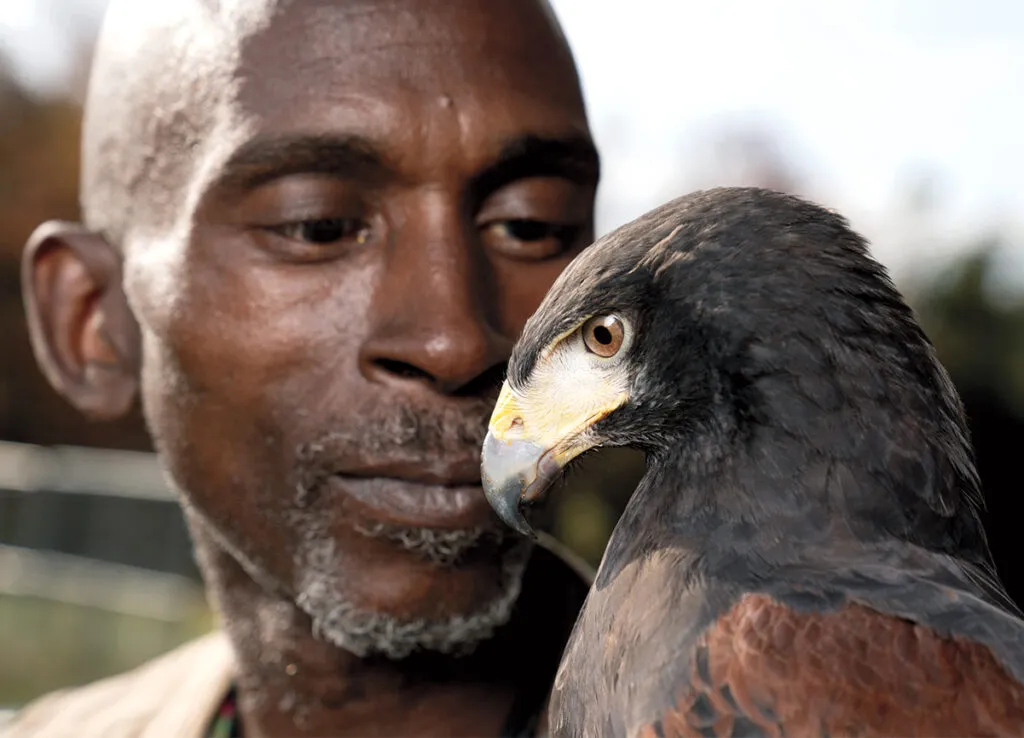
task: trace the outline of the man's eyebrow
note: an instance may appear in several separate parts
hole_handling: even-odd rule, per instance
[[[218,188],[249,189],[279,178],[295,174],[321,174],[354,177],[379,177],[393,171],[386,159],[372,142],[363,137],[355,135],[299,135],[289,136],[259,137],[243,144],[226,162],[214,186]]]
[[[491,163],[476,179],[477,188],[485,192],[490,192],[512,181],[529,177],[555,176],[565,178],[583,185],[596,185],[600,174],[600,162],[598,152],[589,137],[581,135],[572,135],[564,137],[549,137],[534,135],[527,135],[512,140],[505,144]]]

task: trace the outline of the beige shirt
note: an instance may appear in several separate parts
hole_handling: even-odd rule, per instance
[[[1,738],[203,738],[228,691],[235,676],[234,655],[224,632],[214,632],[186,644],[133,670],[78,688],[68,689],[48,694],[31,703],[14,716],[11,722],[0,728]]]

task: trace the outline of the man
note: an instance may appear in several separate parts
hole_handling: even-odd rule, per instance
[[[494,518],[479,488],[479,447],[512,342],[554,278],[590,239],[598,167],[571,54],[544,0],[186,0],[164,4],[114,0],[102,32],[87,100],[83,140],[83,225],[41,225],[27,246],[23,276],[36,357],[51,383],[84,413],[108,419],[129,409],[138,392],[159,454],[181,498],[204,577],[227,634],[213,634],[124,676],[42,699],[15,718],[13,736],[169,736],[516,735],[533,730],[588,583],[549,551],[524,549]]]

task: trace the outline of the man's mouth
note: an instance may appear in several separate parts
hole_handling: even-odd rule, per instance
[[[411,528],[433,528],[445,530],[464,530],[480,528],[497,528],[498,521],[484,495],[477,471],[477,479],[463,484],[463,478],[422,473],[418,479],[384,476],[372,476],[345,474],[333,474],[326,484],[329,490],[346,498],[348,505],[357,516],[385,523],[392,526]]]
[[[338,476],[359,479],[390,479],[428,487],[448,488],[477,487],[481,486],[480,461],[478,452],[470,456],[460,457],[456,459],[440,459],[425,453],[421,458],[413,460],[374,461],[362,464],[357,468],[347,468],[340,472]]]

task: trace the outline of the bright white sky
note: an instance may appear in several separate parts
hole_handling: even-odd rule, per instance
[[[576,52],[605,169],[599,228],[604,231],[685,190],[707,171],[694,155],[702,132],[719,121],[765,120],[782,135],[786,150],[809,177],[809,195],[846,212],[856,227],[875,241],[875,254],[900,276],[936,262],[978,231],[1009,230],[1019,243],[1007,265],[1024,285],[1024,6],[1019,0],[633,0],[552,0]],[[0,0],[0,44],[19,66],[19,74],[36,86],[47,87],[67,73],[67,44],[76,28],[91,32],[106,0]],[[920,170],[941,176],[941,215],[926,228],[900,221],[902,186]]]

